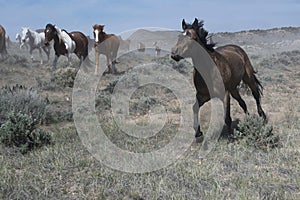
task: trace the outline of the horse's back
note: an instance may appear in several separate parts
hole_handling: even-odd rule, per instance
[[[113,34],[112,33],[110,38],[109,38],[112,42],[113,49],[114,47],[117,51],[120,45],[120,38],[117,36]]]
[[[228,45],[221,46],[215,49],[215,51],[216,51],[222,55],[226,58],[230,58],[241,59],[245,60],[246,57],[248,57],[246,53],[240,46],[232,44],[228,44]]]
[[[227,45],[219,47],[215,49],[226,61],[227,62],[226,66],[230,69],[231,75],[229,83],[234,86],[237,84],[239,84],[240,80],[244,77],[246,70],[249,74],[253,72],[253,68],[251,64],[248,56],[244,50],[239,46],[230,44],[231,45]]]

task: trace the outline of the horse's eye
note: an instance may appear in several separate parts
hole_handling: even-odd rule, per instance
[[[185,36],[187,36],[191,37],[191,33],[188,31],[187,31],[183,32],[184,37]]]

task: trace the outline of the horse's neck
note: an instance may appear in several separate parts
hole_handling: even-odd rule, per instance
[[[106,34],[105,32],[101,32],[99,35],[99,39],[101,43],[102,42],[107,39],[115,35],[111,34]]]
[[[32,46],[35,42],[35,38],[33,32],[29,30],[30,34],[30,36],[28,36],[29,42]]]
[[[54,42],[55,44],[59,44],[60,43],[59,38],[57,34],[56,33],[53,37]]]
[[[193,55],[192,59],[194,66],[194,67],[197,72],[194,72],[194,74],[198,74],[198,78],[200,77],[201,80],[197,80],[198,83],[200,81],[201,84],[197,86],[199,88],[204,87],[202,83],[205,82],[206,86],[210,88],[210,96],[213,97],[218,97],[223,98],[224,94],[221,86],[223,86],[224,82],[222,74],[222,70],[220,70],[220,67],[218,57],[221,56],[218,52],[207,52],[211,59],[207,59],[207,54],[198,52],[197,56]],[[195,79],[194,82],[195,84]]]
[[[192,59],[195,69],[199,70],[199,73],[203,76],[207,75],[211,76],[215,76],[218,72],[218,68],[211,66],[216,66],[217,64],[215,61],[217,54],[216,56],[214,52],[207,52],[207,51],[203,49],[203,52],[195,51],[193,51]],[[208,59],[207,56],[209,55],[211,59]]]

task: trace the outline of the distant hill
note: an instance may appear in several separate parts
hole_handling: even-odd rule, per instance
[[[242,46],[248,53],[253,54],[261,53],[266,54],[270,54],[278,52],[294,50],[300,50],[300,27],[285,27],[281,28],[276,28],[264,30],[249,30],[237,32],[229,32],[211,33],[213,42],[217,42],[217,46],[228,44],[236,44]],[[131,48],[136,48],[139,42],[143,42],[147,47],[153,47],[153,43],[156,42],[162,48],[169,50],[176,44],[180,31],[152,31],[144,29],[139,29],[130,35],[129,38],[132,42],[131,44]]]

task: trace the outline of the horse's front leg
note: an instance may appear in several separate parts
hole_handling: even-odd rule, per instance
[[[193,106],[194,125],[195,135],[196,138],[204,136],[203,135],[203,134],[200,129],[199,118],[199,112],[200,108],[197,98],[196,101],[194,105]]]
[[[43,50],[46,54],[47,56],[47,62],[49,62],[50,54],[50,48],[45,46],[44,45]]]
[[[53,70],[57,69],[56,68],[59,56],[56,54],[55,53],[55,57],[53,63]]]
[[[67,65],[70,66],[71,66],[71,54],[69,52],[67,55],[68,61]]]
[[[30,53],[29,51],[32,62],[33,60],[34,62],[34,58],[32,54],[33,50],[33,48],[30,48]]]
[[[43,59],[42,52],[41,48],[37,48],[39,49],[39,53],[41,60],[40,64],[42,65],[43,63]]]
[[[99,51],[97,46],[95,46],[95,75],[99,74],[98,73],[99,58]]]

